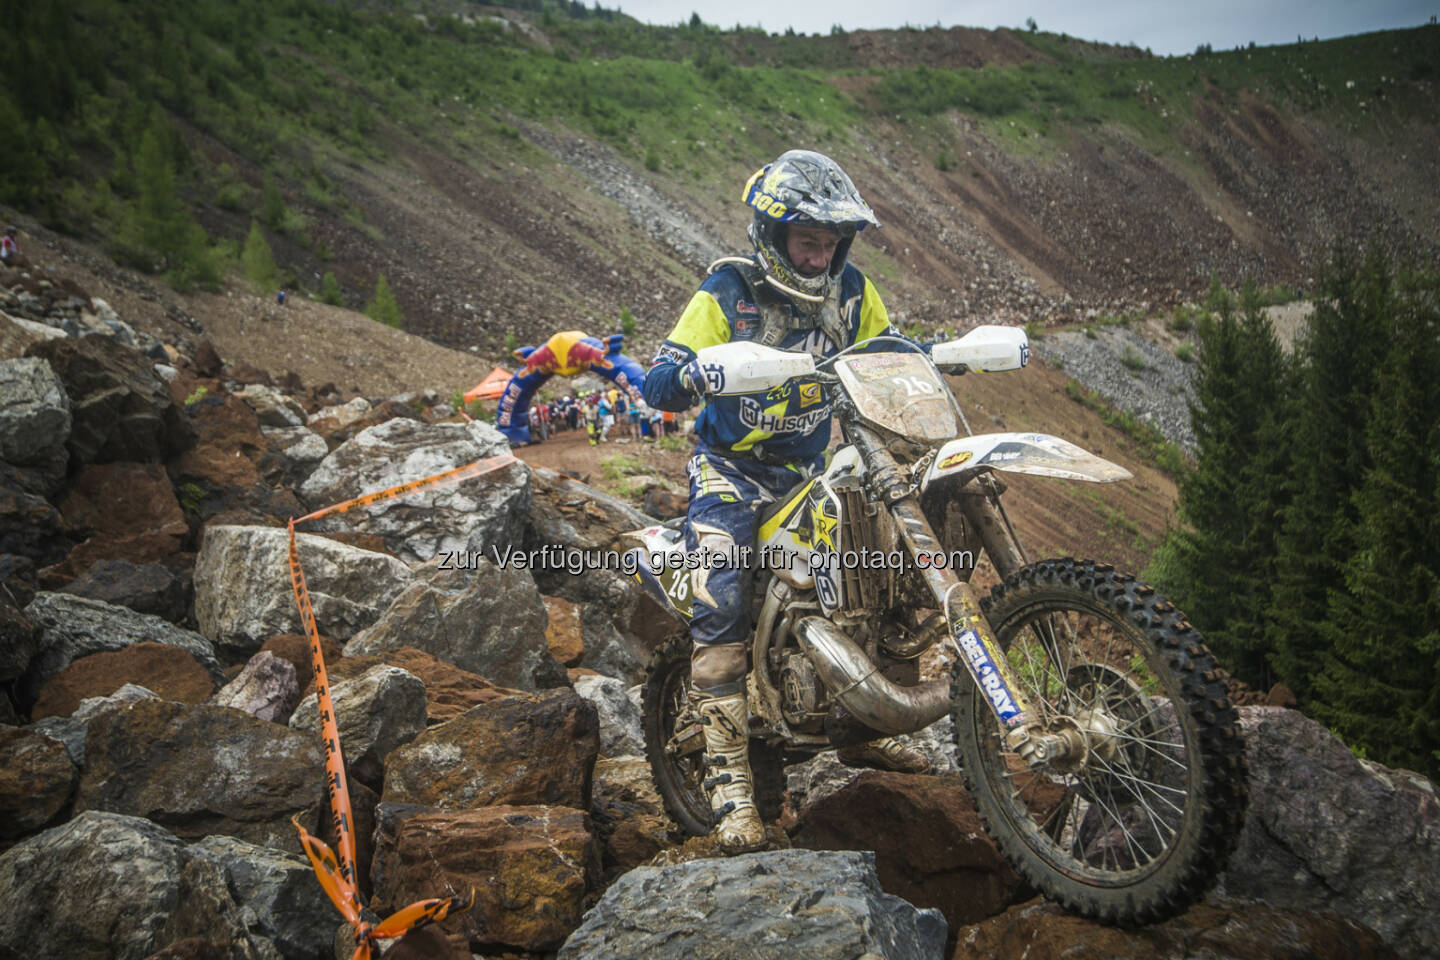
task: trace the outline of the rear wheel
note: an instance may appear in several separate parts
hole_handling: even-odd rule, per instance
[[[652,779],[669,813],[683,831],[697,837],[709,834],[712,827],[711,807],[703,785],[706,772],[703,731],[689,705],[691,640],[683,635],[661,645],[653,655],[642,692],[642,724]],[[778,816],[784,788],[782,752],[754,739],[750,739],[749,754],[757,806],[763,819],[770,823]]]
[[[1200,897],[1226,862],[1238,838],[1246,801],[1246,770],[1236,711],[1227,700],[1225,678],[1197,632],[1152,588],[1105,565],[1068,559],[1045,561],[1022,568],[993,590],[983,607],[1026,698],[1047,732],[1074,745],[1064,758],[1033,769],[1005,745],[992,712],[967,675],[957,675],[951,697],[957,744],[969,789],[990,834],[1016,869],[1037,888],[1070,910],[1106,922],[1148,923],[1179,913]]]
[[[686,833],[697,836],[710,833],[712,819],[711,810],[703,786],[705,767],[702,730],[688,704],[691,644],[689,637],[678,637],[662,645],[652,657],[642,695],[642,719],[647,755],[655,785],[669,813]]]

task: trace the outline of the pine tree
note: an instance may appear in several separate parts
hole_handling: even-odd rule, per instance
[[[1299,360],[1296,399],[1284,430],[1295,453],[1288,480],[1267,632],[1276,673],[1304,700],[1321,665],[1331,592],[1344,589],[1345,544],[1339,534],[1355,518],[1353,495],[1371,464],[1365,443],[1376,374],[1385,357],[1389,312],[1392,307],[1391,266],[1382,253],[1370,252],[1359,266],[1344,252],[1335,253],[1322,279],[1321,293],[1297,351]]]
[[[275,179],[270,173],[266,173],[263,180],[262,197],[262,216],[267,227],[273,231],[282,231],[286,223],[288,211],[284,198]]]
[[[1258,687],[1270,684],[1264,637],[1264,613],[1276,555],[1277,515],[1287,451],[1280,428],[1289,390],[1285,360],[1269,320],[1258,305],[1253,288],[1248,285],[1238,310],[1232,298],[1213,283],[1208,306],[1216,311],[1201,316],[1199,369],[1191,417],[1196,439],[1196,469],[1181,477],[1178,512],[1183,525],[1160,546],[1148,573],[1198,626],[1226,669]]]
[[[1347,550],[1341,569],[1344,585],[1328,594],[1328,620],[1322,633],[1327,645],[1307,708],[1352,745],[1389,764],[1411,767],[1433,776],[1440,774],[1440,451],[1440,276],[1413,277],[1394,293],[1374,286],[1370,291],[1384,298],[1377,307],[1388,319],[1387,354],[1377,370],[1364,441],[1370,464],[1350,498],[1352,513],[1333,535]]]
[[[325,303],[338,306],[343,305],[343,297],[340,285],[333,272],[327,271],[322,279],[320,295],[320,300]]]
[[[373,298],[366,307],[366,314],[377,321],[398,329],[403,327],[403,316],[384,274],[379,274]]]
[[[267,293],[278,286],[278,273],[271,249],[258,223],[253,220],[242,254],[242,262],[247,278],[253,283],[260,287],[262,293]]]

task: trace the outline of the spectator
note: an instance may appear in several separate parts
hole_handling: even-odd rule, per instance
[[[0,265],[7,267],[19,267],[20,253],[16,239],[17,227],[13,225],[8,225],[4,237],[0,239]]]

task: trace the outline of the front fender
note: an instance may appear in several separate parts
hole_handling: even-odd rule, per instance
[[[993,433],[950,440],[941,447],[924,480],[924,487],[942,477],[987,469],[1093,482],[1113,482],[1133,477],[1127,469],[1094,455],[1067,441],[1054,436],[1030,433]]]

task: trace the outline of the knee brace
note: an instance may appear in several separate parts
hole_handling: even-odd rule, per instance
[[[718,693],[714,688],[735,684],[737,690],[747,671],[747,650],[743,643],[726,643],[728,644],[696,645],[691,656],[691,683],[694,688]]]

